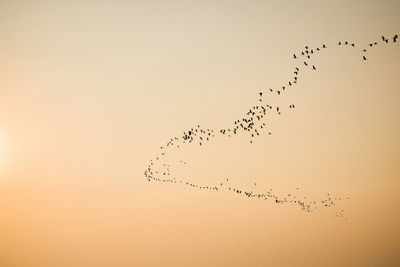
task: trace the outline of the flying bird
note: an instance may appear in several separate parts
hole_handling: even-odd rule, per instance
[[[162,161],[168,154],[169,149],[179,149],[184,144],[191,143],[203,146],[208,142],[212,141],[214,136],[214,130],[203,128],[197,125],[197,127],[184,131],[182,137],[177,136],[171,139],[164,145],[160,147],[161,151],[151,161],[144,173],[148,181],[153,181],[185,184],[195,189],[219,191],[224,187],[228,190],[224,183],[217,183],[218,186],[202,185],[188,182],[174,178],[168,178],[173,175],[170,171],[170,166]],[[268,112],[273,111],[273,106],[275,106],[277,114],[281,114],[280,106],[261,103],[257,101],[253,105],[243,116],[235,119],[232,124],[232,127],[228,127],[219,131],[221,136],[232,137],[240,132],[246,133],[251,144],[259,135],[260,137],[265,128],[265,134],[272,135],[267,129],[266,121]],[[296,203],[303,211],[310,212],[319,207],[330,207],[336,205],[335,201],[341,200],[342,198],[330,196],[330,195],[319,201],[306,201],[307,196],[295,196],[291,194],[280,195],[272,192],[272,190],[264,192],[249,192],[243,191],[238,187],[234,189],[228,188],[239,196],[244,195],[250,198],[266,199],[271,199],[280,204],[291,203]],[[303,56],[306,54],[310,59],[310,54],[317,56],[318,53],[313,52],[321,50],[318,48],[309,50],[307,45],[306,50],[301,52]],[[300,68],[296,67],[294,79],[287,81],[289,87],[294,83],[297,83]],[[253,101],[258,100],[262,102],[263,93],[269,92],[266,90],[258,93],[259,97]],[[303,61],[305,66],[311,65],[313,71],[317,68],[310,62]],[[276,91],[279,96],[286,89],[283,85],[281,89]],[[393,37],[393,42],[397,42],[398,37],[397,34]],[[387,43],[390,40],[382,36],[382,40]],[[293,110],[296,106],[292,104],[288,107]],[[368,45],[371,47],[378,44],[375,42]],[[365,53],[362,58],[363,61],[367,60]],[[339,212],[334,216],[340,216],[343,214]],[[355,47],[355,43],[351,43],[351,47]],[[321,48],[327,48],[324,43]],[[292,58],[298,58],[295,53]],[[350,44],[347,40],[343,44]],[[181,164],[187,164],[181,160]],[[364,53],[368,50],[362,49]],[[348,199],[348,197],[343,197],[343,199]],[[272,88],[268,89],[273,92]],[[338,45],[342,45],[341,41]],[[297,186],[296,190],[300,190]],[[157,163],[159,163],[159,169]]]

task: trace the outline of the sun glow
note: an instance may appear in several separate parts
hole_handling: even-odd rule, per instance
[[[3,134],[0,133],[0,170],[4,168],[6,153],[6,141]]]

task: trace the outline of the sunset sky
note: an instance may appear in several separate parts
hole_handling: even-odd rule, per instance
[[[400,1],[44,1],[0,1],[0,267],[178,266],[400,266],[400,112],[399,99],[400,41],[393,43],[393,36],[400,33]],[[219,137],[203,146],[188,145],[173,151],[166,159],[175,177],[199,184],[216,185],[228,178],[231,185],[262,192],[270,188],[282,195],[296,191],[299,196],[318,201],[328,194],[343,198],[336,206],[307,213],[295,206],[239,197],[226,190],[214,191],[199,190],[180,184],[148,182],[143,174],[149,163],[169,140],[198,125],[216,130],[228,127],[258,102],[258,92],[280,87],[293,77],[294,68],[303,64],[292,58],[307,46],[319,47],[326,43],[327,48],[313,58],[317,71],[301,71],[298,84],[282,97],[265,93],[265,102],[283,106],[296,105],[294,110],[288,109],[267,118],[269,135],[265,131],[251,144],[243,134],[233,138]],[[355,43],[355,48],[337,46],[338,41]],[[344,217],[333,217],[334,213],[343,209]],[[366,62],[362,60],[363,48],[368,49]],[[382,43],[381,35],[391,39],[388,44]],[[379,45],[369,47],[375,40]]]

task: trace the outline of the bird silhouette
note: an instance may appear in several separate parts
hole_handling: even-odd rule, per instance
[[[232,121],[232,126],[224,127],[220,130],[215,130],[201,127],[198,123],[196,127],[185,130],[182,135],[177,135],[170,139],[162,146],[160,146],[160,151],[149,163],[144,173],[145,176],[148,181],[154,181],[186,185],[194,189],[209,190],[221,192],[224,188],[238,195],[243,195],[249,198],[266,199],[273,199],[277,203],[281,204],[290,203],[298,205],[303,211],[310,212],[323,207],[332,207],[339,201],[350,198],[348,197],[334,197],[328,194],[326,198],[318,201],[309,201],[307,196],[296,196],[292,193],[280,195],[271,190],[258,192],[248,191],[242,189],[236,186],[234,190],[222,183],[216,183],[216,185],[203,185],[194,183],[188,180],[173,177],[172,168],[164,159],[168,156],[171,149],[180,149],[182,145],[195,144],[203,148],[206,144],[215,140],[216,134],[227,138],[235,136],[240,132],[245,133],[251,144],[264,133],[271,136],[271,132],[266,123],[267,116],[274,106],[278,115],[286,116],[280,106],[264,103],[264,101],[269,101],[268,95],[264,96],[263,92],[258,92],[257,104],[255,104],[244,113],[242,117],[239,117]],[[283,84],[291,87],[282,86],[282,91],[289,93],[296,86],[301,68],[301,73],[309,68],[298,66],[295,69],[293,79],[286,80]],[[313,70],[317,70],[311,59],[310,55],[313,54],[313,58],[319,54],[319,48],[309,50],[309,46],[305,46],[306,50],[301,52],[302,56],[307,55],[310,59],[309,63],[303,61],[305,66],[311,65]],[[344,216],[342,210],[336,212],[333,216],[340,217]],[[367,60],[366,54],[367,50],[363,49],[362,61]],[[284,108],[294,109],[296,104],[291,104]],[[393,42],[397,42],[398,36],[397,34],[393,36]],[[186,165],[186,161],[180,159],[179,164]],[[386,43],[390,40],[382,36],[382,40]],[[377,42],[370,42],[369,46],[377,45]],[[277,94],[281,96],[281,90],[277,90]],[[294,59],[301,57],[293,54]],[[355,47],[355,43],[351,43],[351,47]],[[269,88],[269,92],[273,92],[273,88]],[[324,43],[321,48],[327,47]],[[339,40],[338,45],[343,45]],[[350,44],[346,40],[345,45]],[[300,191],[297,186],[296,191]]]

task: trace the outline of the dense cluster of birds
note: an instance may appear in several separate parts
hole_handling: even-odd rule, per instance
[[[182,135],[171,138],[165,145],[160,147],[161,152],[151,160],[144,173],[147,180],[169,183],[182,184],[195,189],[217,191],[225,190],[233,194],[243,196],[249,198],[255,198],[265,200],[271,200],[277,204],[282,204],[291,203],[297,205],[305,212],[312,212],[318,208],[335,206],[337,202],[346,199],[350,197],[338,197],[327,193],[325,198],[317,201],[308,200],[306,196],[299,197],[296,193],[282,194],[278,194],[273,192],[272,188],[261,192],[255,192],[251,190],[246,190],[230,185],[228,177],[217,185],[202,185],[172,177],[170,164],[162,163],[168,151],[173,148],[178,148],[183,145],[193,143],[202,146],[211,141],[218,135],[229,137],[233,137],[240,132],[248,135],[249,141],[252,144],[254,139],[264,133],[268,135],[272,134],[266,124],[266,119],[268,114],[281,115],[285,108],[294,109],[296,108],[295,104],[291,104],[287,107],[282,107],[265,103],[264,97],[268,94],[274,94],[282,96],[298,83],[300,72],[307,70],[316,71],[317,67],[310,61],[313,57],[327,49],[329,45],[323,44],[314,48],[306,46],[299,52],[293,54],[293,59],[298,61],[300,66],[295,67],[292,77],[284,84],[278,88],[269,88],[258,93],[258,97],[256,103],[240,118],[233,120],[231,127],[217,130],[204,128],[199,125],[184,131]],[[398,34],[389,39],[382,35],[380,43],[378,41],[369,43],[366,47],[361,50],[363,61],[367,60],[366,54],[368,49],[381,44],[397,43]],[[358,47],[355,43],[347,41],[339,41],[336,46],[348,46],[355,49]],[[343,210],[339,210],[334,212],[333,217],[339,217],[347,219],[344,215]],[[186,161],[180,160],[179,164],[187,164]],[[298,192],[298,186],[295,191]]]

